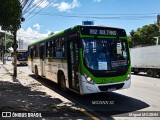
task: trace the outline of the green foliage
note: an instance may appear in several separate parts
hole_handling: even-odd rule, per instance
[[[10,52],[9,48],[11,48],[13,43],[13,36],[9,35],[10,36],[6,36],[6,52]]]
[[[0,26],[1,26],[3,30],[10,31],[12,34],[15,30],[16,31],[20,28],[21,22],[22,8],[20,2],[20,0],[0,0]]]
[[[148,45],[152,45],[156,44],[156,40],[157,39],[153,38],[155,33],[158,32],[159,29],[158,26],[157,26],[154,24],[149,24],[151,25],[146,25],[141,28],[138,28],[135,32],[133,29],[130,33],[129,39],[130,47],[141,46]]]
[[[6,52],[10,52],[9,48],[11,48],[13,43],[13,36],[11,35],[6,34],[6,43],[5,41],[6,45]],[[1,32],[0,33],[0,39],[4,39],[5,37],[5,33]]]

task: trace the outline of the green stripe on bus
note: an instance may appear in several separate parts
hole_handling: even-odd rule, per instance
[[[128,68],[128,69],[125,75],[118,76],[114,77],[101,77],[97,78],[99,77],[94,77],[85,67],[83,64],[83,63],[82,48],[81,50],[80,48],[80,62],[81,60],[80,64],[81,70],[79,68],[79,73],[80,71],[81,75],[87,74],[96,84],[103,84],[112,83],[121,82],[125,81],[127,77],[131,70],[131,67]],[[130,66],[130,64],[128,65]]]

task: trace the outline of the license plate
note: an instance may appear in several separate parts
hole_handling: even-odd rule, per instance
[[[115,88],[108,88],[108,90],[109,92],[114,91],[117,89]]]

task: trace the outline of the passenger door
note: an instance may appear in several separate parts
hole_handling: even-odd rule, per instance
[[[73,39],[74,40],[69,40],[68,47],[68,53],[67,57],[68,61],[68,76],[69,84],[69,88],[71,88],[77,91],[79,91],[79,82],[78,73],[79,57],[79,50],[77,40]]]
[[[45,48],[43,44],[41,47],[40,45],[40,71],[42,76],[45,76],[45,69],[44,60],[44,56],[45,50],[44,52]]]
[[[29,55],[30,61],[29,59],[28,64],[29,68],[33,71],[32,72],[34,71],[33,62],[33,48],[30,48],[29,51]]]

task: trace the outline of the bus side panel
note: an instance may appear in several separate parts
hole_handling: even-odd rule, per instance
[[[57,77],[58,69],[57,65],[58,63],[56,59],[53,59],[51,71],[53,75],[52,80],[57,83],[58,83]]]
[[[44,70],[43,65],[43,60],[41,59],[38,60],[39,66],[38,65],[39,69],[39,74],[40,76],[44,76],[43,73],[43,68]]]
[[[55,60],[46,58],[44,62],[44,67],[45,71],[44,69],[45,73],[45,77],[50,80],[56,83],[57,83],[57,77],[56,72],[57,74],[56,70],[57,71],[55,66],[54,65],[54,61]]]
[[[48,78],[56,83],[58,83],[57,79],[57,75],[56,72],[57,74],[57,69],[54,65],[54,61],[55,63],[54,59],[48,59],[48,67],[47,65],[48,71]]]
[[[50,80],[56,83],[58,83],[58,81],[57,76],[59,71],[62,71],[64,73],[66,80],[68,78],[67,73],[67,64],[66,60],[54,59],[45,59],[44,65],[45,73],[45,77]],[[68,84],[67,85],[68,87]]]
[[[44,64],[45,68],[44,66],[45,72],[45,76],[48,80],[49,79],[49,75],[48,71],[49,73],[48,65],[49,67],[48,63],[49,65],[48,60],[46,57],[45,62],[45,66]]]
[[[64,73],[66,80],[68,78],[67,75],[67,65],[66,60],[54,59],[50,67],[51,75],[50,80],[51,78],[54,82],[58,83],[58,77],[57,79],[58,73],[58,72],[62,71]]]
[[[69,88],[69,84],[68,75],[68,65],[67,60],[62,60],[62,69],[65,76],[66,82],[66,87]]]
[[[33,58],[33,70],[35,74],[35,70],[36,66],[38,69],[38,73],[40,76],[39,72],[40,74],[40,70],[39,59],[37,58]]]
[[[32,66],[33,62],[30,57],[29,59],[28,57],[28,67],[33,73]]]

